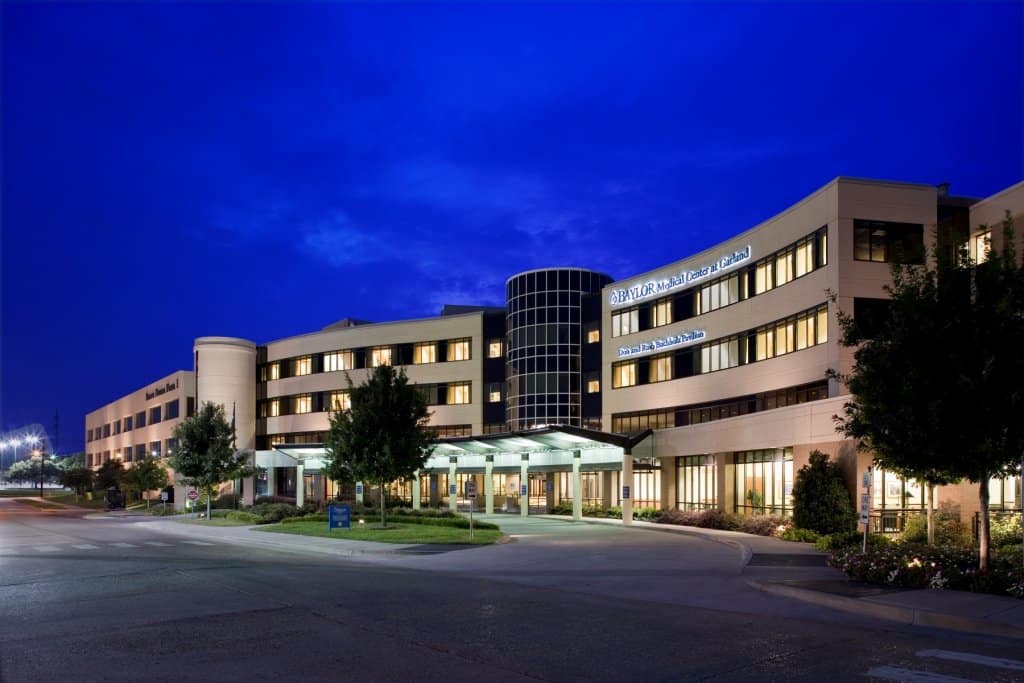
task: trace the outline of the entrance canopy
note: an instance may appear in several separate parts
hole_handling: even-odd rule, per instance
[[[614,434],[561,425],[553,425],[527,430],[479,436],[456,437],[440,439],[434,451],[434,455],[458,455],[463,454],[486,455],[556,451],[567,451],[614,447],[619,448],[626,454],[631,454],[634,447],[653,433],[650,429],[635,435]]]

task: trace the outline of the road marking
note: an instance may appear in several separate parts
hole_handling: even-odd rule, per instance
[[[126,548],[135,548],[139,546],[130,543],[119,542],[110,544],[115,547]]]
[[[202,541],[190,540],[186,540],[181,542],[183,543],[200,546],[211,546],[216,545],[213,543],[206,542]]]
[[[871,677],[910,683],[980,683],[976,681],[929,672],[885,666],[871,668],[866,674]]]
[[[171,544],[155,541],[148,541],[144,543],[149,546],[164,547],[169,547],[170,545]]]
[[[941,650],[937,649],[930,649],[917,652],[916,655],[920,657],[932,657],[942,659],[966,662],[998,668],[1008,669],[1016,671],[1024,671],[1024,661],[1001,658],[991,657],[971,653]]]
[[[39,552],[59,552],[59,548],[55,546],[36,546],[32,548]]]
[[[71,547],[82,550],[95,550],[100,548],[98,546],[91,544],[76,544]]]

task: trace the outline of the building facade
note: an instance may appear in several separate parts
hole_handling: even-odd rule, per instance
[[[458,506],[470,478],[484,494],[486,510],[546,510],[561,503],[695,509],[716,508],[743,514],[790,513],[794,475],[816,449],[840,461],[852,492],[871,457],[837,434],[834,416],[842,413],[847,389],[826,373],[850,371],[853,354],[838,343],[837,312],[867,318],[884,303],[891,262],[923,263],[933,249],[964,245],[976,261],[1000,245],[1002,216],[1024,217],[1024,182],[981,201],[949,195],[947,187],[840,177],[767,221],[702,252],[622,280],[581,268],[551,268],[516,274],[507,279],[505,308],[446,307],[438,317],[382,323],[343,320],[320,331],[262,344],[224,336],[196,339],[193,392],[185,372],[172,376],[196,404],[213,400],[235,418],[240,448],[252,448],[261,473],[243,495],[280,495],[302,500],[332,498],[341,491],[320,475],[330,412],[348,407],[349,380],[358,385],[377,364],[400,365],[428,399],[431,428],[444,440],[418,477],[395,484],[390,494],[418,505]],[[112,457],[135,456],[157,436],[125,435],[124,418],[138,414],[151,391],[141,390],[87,416],[88,455],[93,466]],[[879,526],[925,503],[920,486],[876,470],[873,506]],[[972,487],[946,487],[939,497],[958,501],[968,513],[978,508]],[[995,482],[1002,506],[1020,506],[1020,481]]]

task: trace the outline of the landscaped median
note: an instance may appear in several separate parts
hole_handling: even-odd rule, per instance
[[[469,519],[455,513],[447,512],[401,510],[387,516],[387,526],[381,529],[379,519],[367,516],[354,518],[350,529],[328,529],[328,519],[326,514],[320,513],[282,519],[280,524],[257,528],[261,531],[319,537],[401,544],[470,544],[481,545],[494,543],[503,536],[498,525],[478,521],[473,523],[473,534],[471,539]]]

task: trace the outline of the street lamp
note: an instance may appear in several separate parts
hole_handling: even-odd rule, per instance
[[[45,457],[40,449],[35,449],[32,453],[33,458],[39,457],[39,488],[40,498],[43,499],[43,489],[44,467]]]

